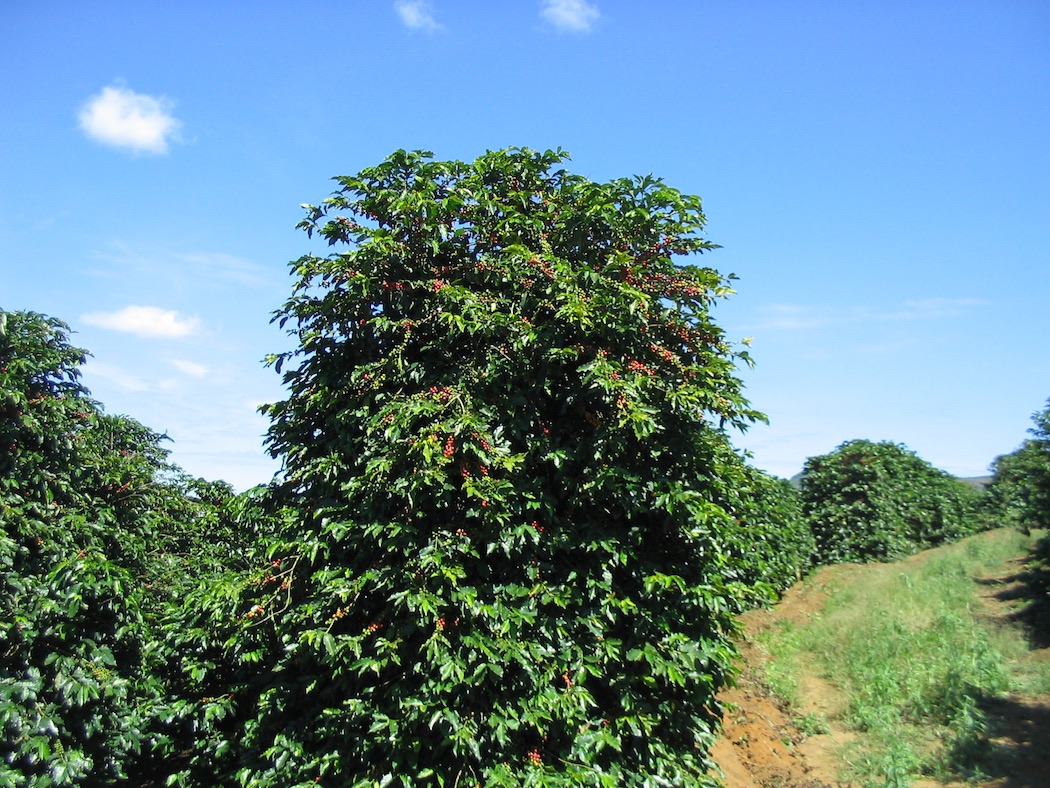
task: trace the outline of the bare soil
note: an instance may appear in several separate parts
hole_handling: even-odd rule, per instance
[[[768,657],[758,644],[757,635],[781,622],[801,622],[823,607],[829,582],[848,581],[849,573],[866,571],[865,566],[835,566],[821,569],[805,583],[794,586],[774,608],[751,611],[743,616],[741,673],[735,686],[720,696],[728,708],[723,723],[723,735],[711,751],[728,788],[836,788],[858,784],[841,781],[843,748],[856,735],[838,721],[844,701],[837,689],[815,675],[800,679],[798,708],[791,708],[774,696],[762,680],[762,667]],[[990,723],[986,762],[982,768],[988,779],[981,782],[944,782],[928,779],[914,781],[915,788],[944,788],[971,785],[1005,788],[1031,788],[1050,785],[1050,697],[1007,697],[988,701],[985,708]],[[982,615],[997,625],[1024,627],[1036,659],[1050,659],[1050,612],[1031,600],[1031,575],[1022,558],[1000,575],[981,579]],[[827,732],[806,734],[798,725],[808,714],[828,720]],[[923,560],[920,555],[907,560]]]

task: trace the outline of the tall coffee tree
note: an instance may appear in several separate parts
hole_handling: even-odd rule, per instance
[[[284,462],[284,481],[271,492],[291,524],[263,572],[234,596],[240,623],[227,648],[246,667],[227,687],[238,722],[216,748],[238,758],[230,767],[242,784],[443,785],[689,785],[703,782],[718,712],[715,694],[730,672],[732,615],[753,596],[725,534],[734,521],[719,503],[730,498],[724,471],[741,463],[723,431],[760,418],[744,400],[734,367],[747,356],[732,349],[709,314],[715,300],[732,292],[717,271],[674,261],[709,249],[700,202],[650,177],[596,183],[559,168],[566,155],[509,148],[463,164],[402,151],[356,176],[338,178],[339,191],[309,212],[301,227],[335,247],[329,256],[308,255],[293,263],[297,284],[278,318],[298,341],[297,349],[271,358],[290,391],[287,399],[270,407],[269,449]]]

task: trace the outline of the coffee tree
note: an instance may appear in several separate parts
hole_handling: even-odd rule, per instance
[[[1044,409],[1033,414],[1032,418],[1034,425],[1029,431],[1030,436],[1016,451],[997,457],[992,466],[993,476],[987,491],[987,510],[999,522],[1011,524],[1026,530],[1050,527],[1050,402]]]
[[[972,534],[981,528],[977,514],[978,493],[972,488],[933,466],[902,445],[886,441],[851,440],[842,444],[829,454],[809,458],[805,464],[801,488],[803,514],[809,522],[816,541],[814,562],[824,564],[841,562],[890,560]]]
[[[219,498],[229,496],[229,487],[184,479],[167,461],[161,436],[128,417],[108,415],[80,383],[80,367],[87,353],[69,343],[69,327],[61,321],[34,312],[0,312],[0,592],[0,786],[97,785],[155,768],[147,761],[161,756],[170,739],[161,723],[166,692],[159,668],[164,656],[163,612],[215,553],[208,545],[223,541],[214,527]],[[207,501],[193,491],[209,489]]]
[[[1027,533],[1034,529],[1050,528],[1050,401],[1046,406],[1032,415],[1033,426],[1029,430],[1029,437],[1013,452],[997,457],[992,465],[993,477],[988,487],[984,510],[992,525],[1012,525]],[[1050,535],[1044,534],[1037,544],[1034,561],[1030,568],[1031,582],[1050,602]]]
[[[765,598],[755,597],[758,602],[771,601],[796,582],[810,569],[816,548],[813,534],[808,521],[803,514],[800,494],[788,480],[772,476],[751,466],[732,462],[723,472],[724,479],[731,480],[726,486],[728,495],[722,506],[734,515],[737,526],[732,532],[728,542],[739,557],[739,578],[758,593],[766,592]]]
[[[197,668],[214,714],[199,727],[209,738],[197,768],[213,763],[242,785],[702,785],[719,712],[715,696],[731,671],[733,614],[756,597],[731,537],[735,526],[724,469],[741,464],[724,433],[759,418],[744,399],[734,369],[748,357],[730,346],[709,314],[716,299],[732,293],[725,278],[710,268],[675,263],[675,258],[707,251],[700,201],[649,177],[597,183],[561,169],[564,153],[511,149],[487,153],[471,163],[434,161],[428,153],[400,152],[355,176],[338,178],[338,192],[308,211],[300,227],[335,247],[327,256],[309,254],[292,263],[297,285],[276,319],[298,340],[296,349],[270,358],[288,386],[288,398],[269,407],[268,449],[283,460],[283,480],[270,490],[272,514],[286,526],[256,573],[211,592],[212,625],[224,633],[226,667]]]

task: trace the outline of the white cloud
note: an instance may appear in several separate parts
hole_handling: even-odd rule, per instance
[[[173,138],[182,123],[169,113],[173,105],[168,99],[137,93],[121,85],[106,87],[83,106],[79,114],[80,127],[89,137],[104,144],[139,152],[162,154],[167,152],[169,139]]]
[[[576,32],[588,32],[600,16],[598,8],[585,0],[544,0],[541,9],[541,16],[561,30]]]
[[[81,319],[87,324],[150,338],[180,338],[196,333],[200,322],[197,317],[183,317],[173,310],[164,310],[156,307],[132,305],[112,313],[91,313],[83,315]]]
[[[411,29],[421,29],[430,32],[441,30],[442,26],[437,22],[432,13],[430,3],[425,0],[398,0],[395,4],[396,10],[404,24]]]
[[[186,360],[176,359],[172,359],[170,363],[184,373],[193,377],[202,378],[208,375],[208,368],[198,363]]]

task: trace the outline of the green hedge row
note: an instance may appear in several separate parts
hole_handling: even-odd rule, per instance
[[[977,507],[981,496],[977,490],[934,467],[899,443],[852,440],[842,444],[829,454],[808,458],[801,479],[802,512],[812,531],[815,542],[814,563],[823,564],[850,562],[891,560],[975,533],[984,526]]]

